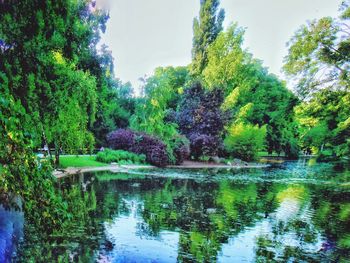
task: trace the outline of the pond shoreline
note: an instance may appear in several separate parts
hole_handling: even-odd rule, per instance
[[[163,169],[161,168],[149,165],[122,165],[114,164],[100,167],[70,167],[63,169],[54,170],[53,175],[57,178],[63,178],[72,175],[81,173],[103,171],[110,171],[114,173],[121,172],[126,173],[131,170],[144,169]],[[228,169],[261,168],[265,168],[270,165],[263,164],[251,163],[246,163],[230,165],[210,163],[194,162],[187,161],[180,165],[169,165],[163,168],[178,169]]]

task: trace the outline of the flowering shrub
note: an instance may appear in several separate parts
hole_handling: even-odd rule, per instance
[[[130,130],[120,129],[107,135],[107,141],[110,148],[115,149],[119,149],[124,150],[138,154],[144,154],[146,157],[146,162],[156,166],[163,167],[168,164],[168,156],[165,144],[160,140],[144,133],[137,132]]]

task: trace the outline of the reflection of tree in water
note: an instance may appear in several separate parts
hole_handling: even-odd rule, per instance
[[[325,226],[335,217],[331,213],[327,214],[330,218],[318,220],[324,224],[318,227],[316,221],[319,208],[310,200],[323,200],[323,193],[317,193],[317,187],[313,193],[305,186],[297,187],[284,184],[262,183],[238,184],[232,181],[224,180],[219,183],[202,183],[191,180],[174,180],[168,179],[161,189],[154,189],[143,194],[144,206],[143,217],[152,230],[153,234],[163,230],[178,230],[180,233],[178,261],[214,261],[217,257],[222,245],[235,236],[253,227],[259,222],[268,221],[271,228],[268,236],[258,236],[255,242],[257,260],[264,262],[294,259],[312,261],[324,257],[323,245],[329,250],[332,246],[332,241],[327,239],[337,234],[341,241],[348,237],[349,230],[348,225],[344,220],[339,230],[339,224],[335,223],[333,230],[327,230],[332,224]],[[344,215],[348,209],[344,202],[340,202],[337,200],[329,201],[328,205],[338,206],[330,211],[344,209],[338,213]],[[294,205],[293,198],[298,203],[295,211],[289,206]],[[328,237],[325,241],[321,239],[323,233]],[[288,245],[288,239],[294,242]],[[290,209],[291,216],[286,213]],[[342,240],[338,235],[344,235]],[[326,229],[325,234],[321,229]],[[327,231],[334,234],[328,235]],[[339,223],[339,218],[335,221]]]
[[[350,193],[349,188],[338,191],[331,190],[325,186],[324,187],[312,189],[315,197],[312,201],[312,205],[315,209],[315,213],[313,218],[313,222],[316,228],[320,231],[322,231],[327,238],[322,245],[320,252],[328,256],[332,260],[342,262],[343,259],[345,263],[350,257]],[[329,253],[334,251],[337,253]]]
[[[59,231],[52,232],[49,225],[47,228],[48,232],[39,231],[34,224],[25,224],[25,238],[19,249],[18,258],[23,262],[65,262],[72,261],[89,262],[94,255],[95,250],[99,248],[101,240],[94,238],[103,234],[103,227],[100,219],[96,218],[96,214],[97,202],[95,190],[93,184],[83,185],[87,181],[81,182],[76,177],[72,177],[67,181],[59,184],[65,204],[68,208],[67,220],[63,221]]]
[[[168,179],[163,188],[148,192],[143,195],[145,209],[144,207],[143,218],[150,226],[154,233],[163,229],[172,230],[180,229],[179,252],[178,261],[185,261],[193,260],[202,261],[211,261],[215,260],[222,244],[227,242],[229,237],[237,234],[244,229],[274,210],[274,205],[273,197],[268,190],[269,186],[263,185],[258,187],[254,184],[242,185],[238,185],[227,181],[223,181],[219,183],[202,183],[191,180],[174,180]]]
[[[91,175],[84,178],[72,178],[67,182],[62,182],[61,187],[66,201],[70,208],[71,223],[66,223],[64,232],[48,236],[41,242],[36,241],[37,236],[30,235],[21,251],[25,260],[48,254],[53,261],[60,259],[64,260],[70,256],[77,260],[88,261],[97,253],[102,259],[113,247],[113,240],[107,240],[103,223],[110,222],[119,217],[137,216],[135,234],[143,239],[160,240],[162,231],[166,230],[179,233],[178,252],[178,262],[213,262],[222,254],[224,244],[228,244],[237,237],[246,235],[248,231],[255,230],[255,239],[251,240],[256,260],[260,262],[286,261],[290,260],[316,262],[328,257],[338,261],[342,258],[338,255],[348,256],[350,209],[349,195],[315,185],[278,184],[269,182],[259,183],[241,183],[227,179],[207,180],[157,178],[147,179],[119,174],[117,175],[106,174],[93,181]],[[268,227],[267,231],[260,235],[257,229],[265,222]],[[33,244],[41,244],[38,246],[29,247]],[[114,176],[113,180],[106,179]]]
[[[292,261],[317,262],[323,262],[326,258],[328,262],[346,262],[350,256],[349,250],[350,244],[343,243],[349,236],[350,229],[349,225],[350,219],[349,194],[332,190],[321,190],[320,187],[309,186],[307,190],[304,186],[292,186],[277,193],[277,199],[286,193],[291,194],[298,192],[298,189],[304,191],[302,194],[299,190],[299,196],[294,196],[299,201],[297,209],[293,211],[292,215],[285,217],[275,218],[269,222],[271,225],[271,232],[267,235],[261,235],[257,238],[256,257],[256,261],[261,262],[288,262]],[[293,200],[293,196],[283,196],[289,201]],[[277,211],[283,206],[283,200],[280,200],[282,203]],[[324,197],[328,197],[326,201]]]
[[[104,190],[109,196],[111,192],[116,193],[108,203],[115,206],[111,211],[119,205],[119,213],[129,213],[122,200],[117,194],[131,200],[140,200],[144,205],[138,207],[137,213],[143,217],[144,222],[138,224],[138,234],[144,236],[157,237],[162,230],[176,231],[180,233],[178,252],[178,261],[215,261],[224,244],[241,233],[244,234],[247,229],[253,228],[260,222],[268,221],[271,228],[268,235],[261,235],[256,238],[255,243],[256,259],[262,262],[280,261],[293,259],[311,261],[318,260],[323,257],[325,253],[329,253],[335,239],[346,244],[349,231],[349,218],[347,212],[349,202],[341,192],[337,193],[333,190],[325,191],[319,191],[319,185],[300,186],[267,182],[261,183],[238,183],[230,180],[210,181],[205,182],[200,180],[152,178],[152,180],[129,179],[125,180],[110,181]],[[299,240],[299,244],[288,244],[288,236]],[[325,247],[329,251],[314,251],[316,246]],[[324,235],[328,238],[319,244],[320,234]],[[340,215],[334,221],[334,214]],[[292,205],[297,205],[295,212]],[[342,220],[342,224],[336,223]],[[309,250],[303,248],[314,248]]]

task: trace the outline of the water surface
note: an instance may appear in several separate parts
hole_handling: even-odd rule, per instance
[[[140,170],[131,175],[102,172],[79,175],[61,180],[58,185],[67,198],[74,204],[77,220],[67,233],[57,233],[44,240],[32,237],[42,235],[26,225],[28,232],[23,241],[19,243],[17,261],[25,261],[33,255],[41,257],[43,262],[53,261],[100,262],[347,262],[350,257],[350,173],[346,171],[338,171],[330,164],[316,164],[311,160],[303,160],[296,162],[288,162],[276,164],[269,168],[259,169],[205,170],[201,169],[179,170],[168,169]]]

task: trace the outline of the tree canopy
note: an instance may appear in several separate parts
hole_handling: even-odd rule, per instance
[[[162,167],[168,164],[180,164],[186,159],[224,162],[228,159],[239,158],[248,161],[256,159],[259,151],[282,154],[289,158],[296,158],[301,150],[334,159],[348,158],[350,153],[350,94],[349,89],[350,25],[350,4],[345,0],[340,7],[340,15],[336,18],[327,17],[309,22],[298,30],[289,42],[289,53],[285,59],[284,71],[295,84],[293,91],[287,88],[287,84],[274,75],[243,46],[245,30],[234,23],[224,30],[223,25],[225,14],[219,6],[220,0],[201,0],[199,16],[193,20],[193,34],[192,63],[178,67],[157,67],[153,74],[144,80],[142,96],[135,98],[131,83],[124,83],[114,76],[114,60],[107,46],[98,44],[109,16],[105,11],[98,8],[95,1],[75,0],[22,1],[0,1],[0,133],[0,200],[7,205],[13,203],[12,196],[20,196],[24,202],[24,209],[36,207],[48,224],[54,225],[69,218],[67,206],[55,190],[52,172],[53,166],[59,167],[59,157],[61,153],[77,154],[91,153],[98,147],[123,147],[137,154],[146,154],[146,159]],[[42,147],[55,150],[55,159],[50,156],[41,163],[35,155]]]
[[[286,74],[291,77],[296,78],[296,83],[295,90],[301,98],[309,98],[314,93],[324,88],[328,88],[334,90],[349,90],[350,84],[349,80],[350,60],[350,42],[349,5],[348,1],[343,1],[340,10],[341,12],[339,18],[325,17],[318,20],[314,20],[305,25],[301,26],[289,42],[289,52],[285,59],[285,64],[283,68]]]
[[[349,23],[350,15],[350,7],[348,1],[343,1],[340,7],[340,14],[338,18],[326,17],[312,21],[298,29],[289,43],[289,52],[285,60],[284,70],[287,75],[294,78],[296,83],[295,88],[296,93],[304,102],[295,109],[299,125],[301,145],[306,149],[315,153],[322,153],[323,150],[331,151],[331,155],[336,156],[339,158],[348,156],[349,152],[349,123],[350,113],[348,108],[350,93],[349,79],[350,61],[350,27]]]
[[[200,0],[200,8],[199,17],[194,19],[193,26],[193,38],[192,57],[193,59],[191,67],[191,73],[194,75],[200,75],[204,69],[207,63],[207,47],[216,39],[217,35],[221,32],[223,28],[222,24],[225,17],[225,13],[223,9],[219,9],[220,0]]]

